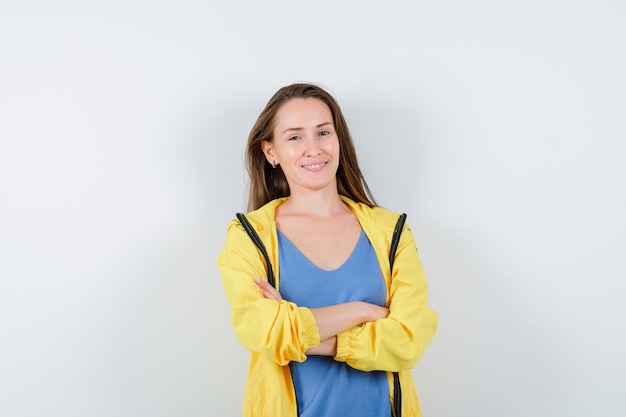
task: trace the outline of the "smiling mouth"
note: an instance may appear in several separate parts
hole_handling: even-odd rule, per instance
[[[318,169],[326,165],[329,162],[322,162],[322,163],[307,165],[303,165],[300,167],[307,169]]]

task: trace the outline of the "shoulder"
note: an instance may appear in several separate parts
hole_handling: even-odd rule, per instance
[[[286,198],[279,198],[269,202],[260,208],[244,215],[256,231],[260,234],[271,231],[274,223],[276,209]],[[231,221],[228,228],[229,232],[234,229],[244,230],[239,220],[236,218]]]
[[[347,197],[341,196],[342,200],[352,209],[361,224],[368,223],[372,226],[387,230],[393,231],[400,215],[399,213],[380,207],[376,206],[371,207],[366,204],[354,201]]]

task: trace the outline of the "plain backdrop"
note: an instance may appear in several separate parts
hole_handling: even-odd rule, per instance
[[[380,206],[408,214],[430,285],[430,301],[441,317],[438,332],[414,373],[426,417],[626,416],[626,311],[622,301],[626,292],[626,165],[626,3],[618,0],[528,1],[232,1],[55,1],[3,0],[0,4],[0,415],[4,417],[203,417],[240,415],[248,356],[232,332],[227,304],[215,260],[223,244],[227,223],[245,207],[246,187],[243,153],[249,128],[276,89],[296,81],[318,82],[336,96],[351,128],[364,173]]]

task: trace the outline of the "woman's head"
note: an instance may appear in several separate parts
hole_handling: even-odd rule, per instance
[[[254,210],[276,198],[290,196],[290,191],[288,181],[280,165],[274,168],[263,151],[264,145],[272,144],[275,139],[275,128],[279,111],[285,104],[295,99],[304,99],[308,102],[312,99],[319,100],[327,106],[332,116],[332,121],[339,145],[339,160],[336,174],[337,192],[359,202],[373,206],[375,203],[359,168],[355,150],[348,127],[339,106],[333,97],[321,87],[311,84],[292,84],[278,90],[270,100],[258,118],[249,135],[247,149],[247,167],[250,177],[250,191],[248,205],[248,210]]]

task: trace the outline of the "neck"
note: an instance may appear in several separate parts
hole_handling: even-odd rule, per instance
[[[347,207],[340,198],[336,189],[332,190],[322,190],[292,193],[285,203],[283,203],[284,209],[292,214],[297,214],[323,218],[332,216],[345,211]]]

